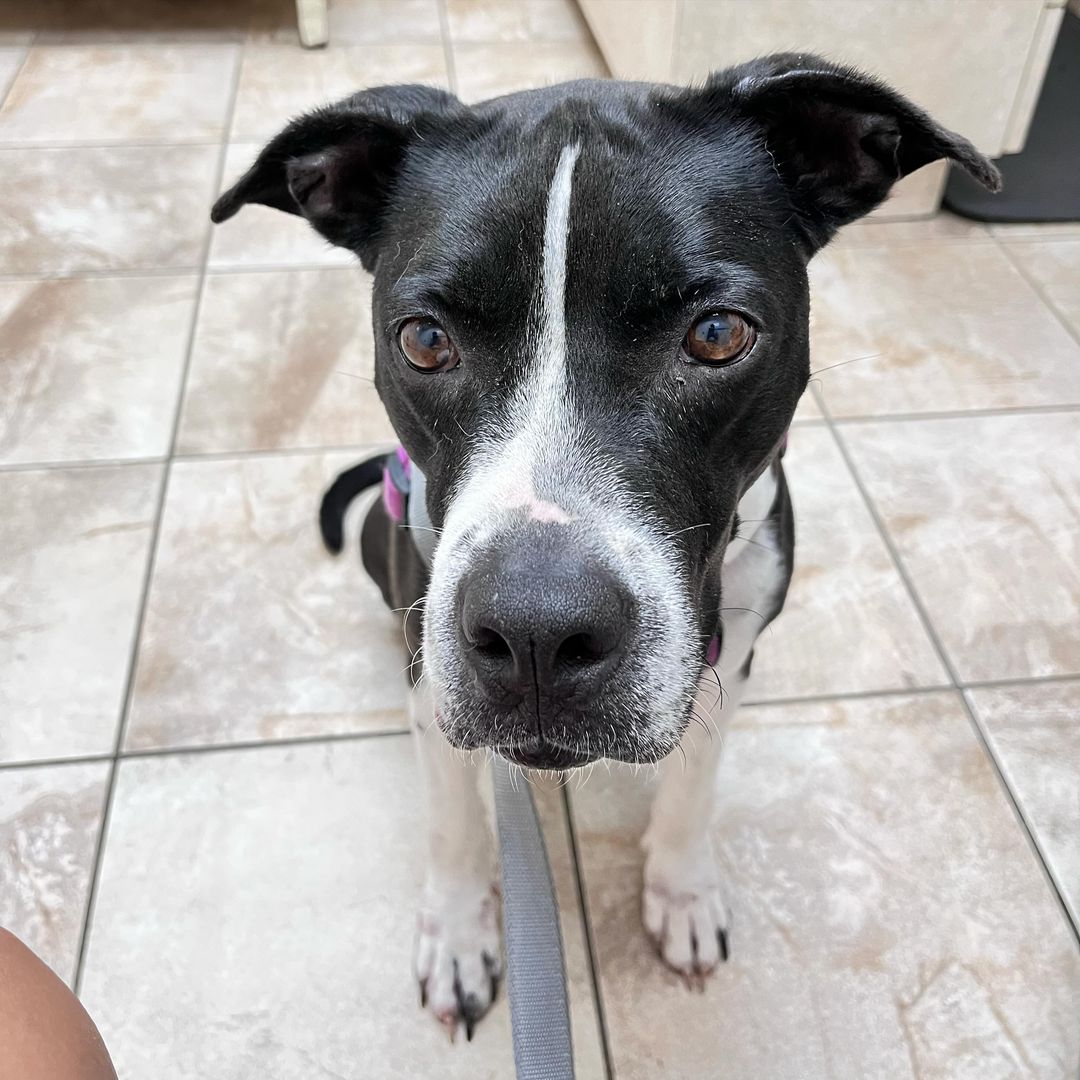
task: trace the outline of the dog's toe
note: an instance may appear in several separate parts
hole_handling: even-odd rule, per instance
[[[467,1039],[471,1040],[477,1023],[488,1010],[496,997],[501,971],[497,897],[493,889],[485,885],[474,889],[455,889],[451,896],[430,895],[420,916],[416,956],[416,973],[420,986],[421,1005],[429,1010],[448,1031],[452,1042],[460,1028],[464,1030]]]
[[[728,959],[728,918],[726,905],[717,885],[686,892],[656,881],[646,884],[643,894],[643,921],[646,929],[654,941],[664,962],[688,981],[688,985],[699,986],[702,978]]]

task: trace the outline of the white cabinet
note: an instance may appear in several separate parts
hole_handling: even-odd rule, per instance
[[[1019,152],[1023,144],[1062,16],[1064,0],[577,0],[612,73],[616,77],[685,83],[703,80],[711,71],[775,51],[809,51],[871,71],[906,94],[943,124],[970,138],[988,156]],[[876,213],[882,216],[922,216],[936,211],[945,177],[944,167],[929,166],[898,185],[893,198]]]

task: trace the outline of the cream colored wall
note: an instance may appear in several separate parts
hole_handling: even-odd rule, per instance
[[[1064,0],[578,0],[613,74],[621,77],[685,83],[703,80],[711,71],[774,51],[810,51],[866,69],[897,87],[946,125],[970,138],[982,151],[992,156],[1021,149],[1061,19]],[[885,216],[921,216],[937,209],[945,170],[929,168],[903,182],[884,211]]]

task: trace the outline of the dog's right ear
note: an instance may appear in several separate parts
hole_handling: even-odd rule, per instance
[[[374,267],[379,226],[408,146],[428,129],[468,110],[451,94],[427,86],[403,85],[372,88],[304,115],[290,122],[262,151],[246,173],[214,203],[210,219],[216,224],[231,218],[247,203],[261,204],[304,217],[331,243],[354,250],[368,270]]]

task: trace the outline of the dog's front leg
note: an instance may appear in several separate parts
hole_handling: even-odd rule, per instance
[[[644,925],[654,940],[665,963],[693,982],[727,959],[729,915],[710,832],[715,799],[716,777],[726,727],[742,696],[745,680],[740,671],[723,680],[723,692],[718,678],[707,668],[700,682],[694,710],[709,730],[693,722],[681,741],[680,751],[669,756],[661,767],[661,782],[654,801],[650,822],[641,842],[646,853],[642,907]]]
[[[486,811],[477,789],[482,767],[468,762],[448,742],[435,721],[432,697],[423,680],[410,692],[409,710],[424,781],[427,822],[427,868],[418,929],[415,966],[423,1003],[454,1034],[460,1022],[471,1039],[474,1025],[494,1001],[501,972],[498,901],[494,852]]]

